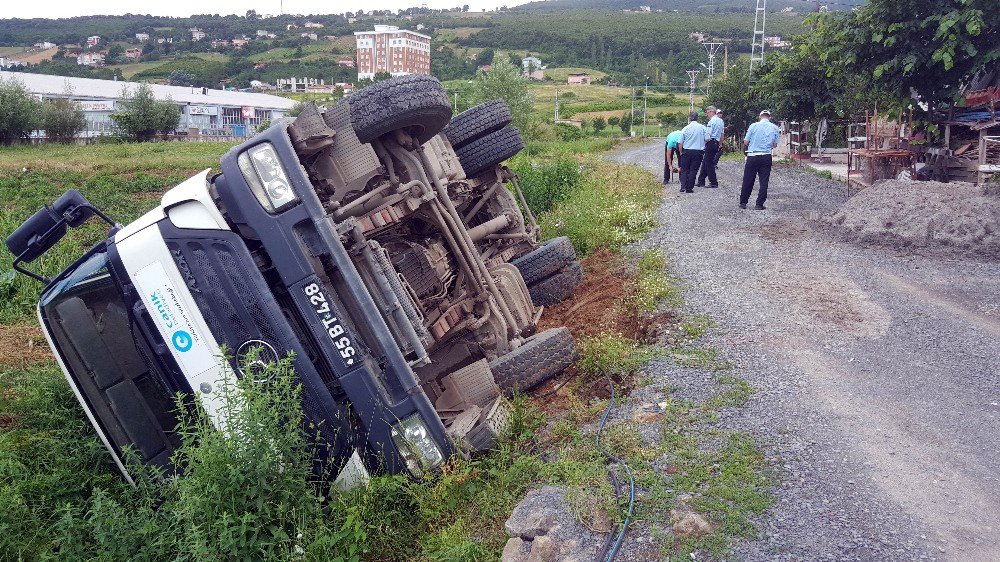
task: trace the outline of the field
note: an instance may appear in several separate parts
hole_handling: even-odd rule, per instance
[[[565,67],[561,68],[546,68],[544,72],[547,79],[551,79],[552,81],[565,84],[569,74],[582,73],[586,73],[590,75],[593,80],[599,80],[605,77],[606,73],[596,70],[588,68],[582,68]]]

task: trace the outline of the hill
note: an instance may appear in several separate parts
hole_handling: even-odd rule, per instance
[[[639,10],[639,6],[648,6],[652,11],[661,10],[665,11],[738,12],[753,13],[756,3],[752,0],[686,0],[539,0],[515,7],[515,11],[539,11],[591,9],[626,10]],[[813,0],[770,0],[767,11],[772,12],[788,9],[801,13],[815,12],[816,4]],[[827,6],[828,10],[849,10],[856,6],[864,4],[865,0],[839,0],[828,2],[820,0],[819,5]]]

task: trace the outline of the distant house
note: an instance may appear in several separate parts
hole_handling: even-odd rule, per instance
[[[134,47],[124,50],[123,55],[126,58],[132,60],[137,60],[141,58],[142,54],[142,49],[135,47]]]
[[[647,6],[643,5],[645,6],[640,6],[639,9],[640,12],[649,13],[652,11],[650,6]]]
[[[348,17],[347,20],[349,24],[353,24],[357,22],[357,18],[353,17]]]
[[[420,31],[426,28],[424,24],[417,24],[416,26],[416,30],[419,31]]]
[[[189,29],[191,36],[191,40],[195,42],[205,39],[207,35],[197,27]]]
[[[544,80],[544,72],[545,66],[542,65],[542,61],[538,58],[533,56],[522,58],[522,72],[525,77],[534,80]]]
[[[568,75],[567,82],[570,85],[587,85],[591,84],[591,76],[586,73],[572,73]]]
[[[706,34],[701,32],[694,32],[689,34],[689,39],[701,43],[706,40]]]
[[[98,46],[101,42],[101,36],[91,36],[86,39],[86,46],[91,47]]]
[[[240,49],[247,45],[251,41],[247,38],[243,37],[241,38],[237,38],[232,40],[231,45],[236,49]]]
[[[291,24],[287,24],[286,27],[286,31],[296,28],[298,28],[298,25],[293,23]]]
[[[354,60],[350,58],[341,58],[337,60],[338,66],[343,67],[351,68],[355,68],[356,64]]]
[[[791,42],[789,41],[783,40],[781,36],[765,36],[763,39],[763,43],[769,47],[773,49],[786,49],[791,47]]]
[[[313,33],[304,32],[300,34],[300,37],[305,38],[307,38],[312,41],[317,41],[319,36],[315,33]]]
[[[4,57],[0,57],[0,69],[5,69],[9,68],[22,67],[26,65],[25,62]]]
[[[135,36],[136,40],[140,42],[144,42],[149,41],[150,37],[148,33],[136,33]]]
[[[323,28],[324,24],[313,22],[305,22],[304,25],[305,28]]]
[[[46,50],[58,46],[54,43],[46,41],[42,42],[36,43],[33,46],[38,49],[42,50]]]
[[[95,67],[100,66],[104,66],[105,62],[105,54],[98,52],[85,52],[77,55],[77,64],[83,66]]]
[[[214,49],[218,49],[227,47],[231,44],[228,40],[222,39],[216,39],[211,41],[211,47]]]
[[[354,89],[354,85],[350,83],[339,83],[341,82],[335,84],[335,86],[342,89],[345,95],[351,94]]]
[[[264,30],[257,30],[255,35],[259,38],[264,38],[273,39],[277,37],[277,34]]]
[[[157,44],[162,44],[166,43],[171,44],[173,43],[173,37],[169,37],[163,38],[165,37],[159,37],[161,38],[157,38]]]

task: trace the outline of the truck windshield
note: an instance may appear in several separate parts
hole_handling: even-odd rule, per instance
[[[81,396],[115,454],[119,454],[127,446],[132,446],[144,461],[166,466],[171,452],[176,447],[176,439],[172,432],[176,424],[175,403],[156,375],[149,342],[134,336],[131,316],[118,288],[108,273],[107,253],[97,252],[46,292],[40,307],[43,324],[56,348],[67,376]]]

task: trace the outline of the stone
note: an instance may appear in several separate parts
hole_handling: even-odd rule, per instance
[[[699,514],[693,511],[681,509],[682,510],[671,510],[670,515],[670,520],[672,527],[673,534],[677,537],[682,539],[697,538],[709,534],[714,530],[712,525]]]
[[[634,413],[633,419],[636,423],[643,424],[649,424],[663,419],[663,413],[652,411],[641,410]]]
[[[529,553],[527,550],[529,543],[517,537],[513,537],[508,540],[502,552],[501,562],[527,562],[529,558]]]
[[[591,512],[591,519],[589,527],[592,531],[603,534],[611,532],[613,528],[613,523],[605,508],[597,502],[594,502]]]
[[[505,525],[508,534],[525,539],[533,539],[538,536],[546,534],[552,527],[555,522],[557,514],[550,509],[544,506],[533,506],[527,509],[516,509],[507,521]]]
[[[556,560],[556,546],[554,541],[550,537],[542,535],[535,538],[531,543],[531,549],[526,562],[552,562]]]

